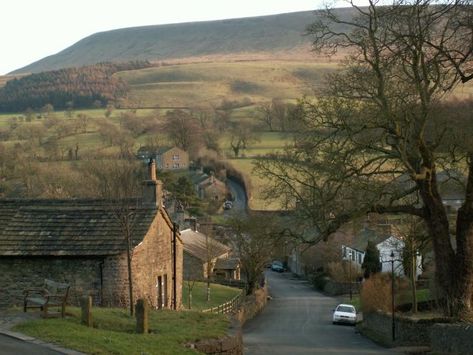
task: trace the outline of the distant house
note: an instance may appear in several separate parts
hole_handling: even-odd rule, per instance
[[[226,184],[222,181],[216,178],[214,174],[212,173],[209,175],[202,173],[195,175],[192,178],[198,197],[204,199],[204,198],[217,201],[223,201],[227,198],[229,194],[229,190]]]
[[[145,146],[139,148],[136,155],[138,159],[148,162],[151,159],[155,159],[157,164],[158,169],[163,170],[172,170],[189,169],[189,157],[188,153],[181,149],[177,147],[163,147],[156,150]]]
[[[184,230],[180,232],[183,243],[184,253],[184,279],[189,280],[199,280],[206,279],[208,276],[213,277],[219,277],[238,280],[240,279],[240,264],[238,259],[230,258],[231,249],[227,246],[208,236],[192,228]]]
[[[393,267],[396,274],[400,275],[404,274],[402,253],[405,245],[404,241],[391,233],[380,233],[368,228],[365,228],[356,235],[354,242],[348,245],[342,245],[342,259],[346,260],[350,260],[361,268],[365,256],[365,252],[369,241],[374,243],[379,251],[380,255],[380,261],[382,265],[382,272],[391,272],[391,260],[394,260]],[[417,275],[422,274],[421,265],[421,259],[419,255],[417,259]],[[394,259],[390,258],[393,253]]]
[[[116,201],[115,206],[105,200],[86,200],[0,199],[0,307],[8,307],[22,303],[23,289],[41,286],[45,278],[71,284],[70,302],[76,305],[83,294],[92,294],[95,304],[107,306],[121,306],[129,304],[127,260],[127,244],[118,217],[117,203],[131,216],[129,224],[133,251],[131,260],[134,298],[146,298],[154,308],[167,308],[175,304],[181,306],[183,262],[183,244],[177,233],[174,246],[173,225],[161,202],[161,183],[156,179],[155,164],[151,163],[149,180],[144,181],[144,198]]]
[[[177,147],[164,147],[159,149],[156,153],[156,160],[158,169],[166,170],[170,170],[189,169],[189,157],[188,153],[181,149]]]

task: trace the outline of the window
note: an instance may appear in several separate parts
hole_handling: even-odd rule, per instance
[[[172,156],[172,160],[175,160],[173,161],[178,160],[179,160],[179,154],[175,154]]]
[[[180,167],[179,164],[180,163],[174,163],[173,166],[174,169],[178,169]]]

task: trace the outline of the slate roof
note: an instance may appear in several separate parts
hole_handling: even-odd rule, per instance
[[[37,199],[33,200],[23,199],[0,199],[0,256],[101,256],[118,254],[126,250],[123,234],[117,219],[117,209],[104,200],[55,200]],[[158,209],[138,207],[137,200],[126,200],[133,214],[132,231],[133,244],[137,245],[143,239],[156,215]]]
[[[208,251],[212,259],[223,255],[230,251],[229,247],[219,242],[214,239],[203,234],[197,231],[193,231],[192,229],[187,229],[182,231],[181,232],[181,237],[183,244],[184,251],[194,256],[203,261],[206,261],[208,257]],[[207,237],[209,242],[207,243]]]
[[[368,228],[365,228],[355,235],[355,240],[350,244],[347,245],[353,249],[365,252],[369,241],[373,242],[377,245],[390,237],[390,235],[386,234],[382,235],[378,235],[376,231]]]
[[[239,266],[241,261],[237,258],[218,258],[216,262],[214,268],[214,269],[227,270],[236,270]]]

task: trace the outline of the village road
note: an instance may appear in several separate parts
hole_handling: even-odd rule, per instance
[[[241,214],[246,212],[247,204],[246,194],[244,188],[240,183],[230,178],[227,180],[227,184],[231,193],[234,198],[233,205],[233,209],[225,211],[228,214]]]
[[[18,355],[23,354],[46,355],[58,355],[63,353],[55,351],[43,346],[26,342],[19,340],[0,334],[0,355]]]
[[[267,277],[270,293],[273,298],[261,314],[246,323],[243,332],[243,337],[245,349],[244,353],[248,355],[264,355],[321,354],[398,354],[375,344],[355,331],[355,326],[332,325],[332,310],[338,304],[335,298],[327,297],[309,287],[306,281],[292,278],[290,273],[277,274],[268,270]]]

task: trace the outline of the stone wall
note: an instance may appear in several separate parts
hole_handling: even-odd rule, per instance
[[[39,287],[43,286],[44,278],[49,279],[59,282],[69,283],[71,286],[69,298],[69,303],[78,305],[80,297],[85,293],[93,294],[94,298],[94,302],[98,304],[100,295],[93,290],[100,289],[101,278],[100,277],[100,270],[103,259],[99,258],[33,257],[2,257],[0,261],[0,307],[6,308],[15,305],[22,305],[23,301],[23,290],[33,287]]]
[[[184,261],[183,260],[184,268],[184,280],[202,280],[206,277],[204,273],[205,269],[203,261],[196,257],[185,251],[184,251],[183,255]]]
[[[80,297],[86,294],[92,295],[94,299],[94,304],[108,306],[125,306],[129,304],[128,277],[126,251],[118,255],[105,257],[1,257],[0,262],[0,307],[9,307],[13,305],[21,305],[23,301],[23,289],[34,287],[41,287],[45,278],[60,282],[70,283],[71,287],[68,303],[78,305]],[[164,285],[165,306],[171,308],[173,293],[172,234],[172,229],[161,213],[158,213],[143,241],[133,250],[132,271],[134,282],[134,299],[146,298],[153,307],[158,307],[158,298],[156,285],[159,277],[163,280]],[[177,283],[177,304],[180,309],[182,302],[182,281],[183,265],[182,261],[183,253],[182,242],[178,239],[177,248]]]
[[[444,322],[449,322],[450,320],[441,318],[431,319],[416,319],[405,317],[395,316],[395,342],[392,341],[392,319],[391,314],[378,312],[363,314],[363,321],[359,327],[360,331],[365,335],[382,344],[393,346],[408,346],[412,345],[421,346],[423,345],[428,346],[430,343],[430,332],[435,323]]]
[[[264,287],[257,290],[252,295],[246,296],[240,308],[235,316],[242,326],[243,326],[246,321],[251,319],[263,310],[267,303],[268,295],[268,290],[266,284]]]
[[[239,355],[243,354],[243,343],[241,331],[241,327],[235,319],[233,319],[230,327],[226,336],[218,339],[211,339],[203,340],[193,344],[189,344],[188,347],[195,349],[202,353],[216,355]]]
[[[431,327],[431,349],[434,354],[443,354],[456,355],[471,354],[473,351],[473,324],[436,324]]]
[[[146,299],[152,308],[159,308],[163,303],[165,307],[172,307],[173,287],[172,229],[164,218],[162,214],[158,213],[150,228],[140,244],[133,250],[132,261],[133,293],[135,301],[140,298]],[[129,305],[128,273],[126,251],[119,255],[106,258],[103,267],[103,305],[108,306],[124,306]],[[182,259],[182,242],[178,240],[176,249],[177,295],[177,306],[181,307],[182,299],[182,274],[183,270]],[[161,280],[162,288],[162,303],[158,305],[158,280]]]

